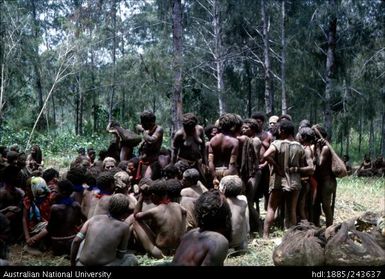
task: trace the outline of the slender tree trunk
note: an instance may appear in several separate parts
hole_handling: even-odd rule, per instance
[[[112,30],[113,34],[112,35],[113,40],[112,59],[112,81],[110,98],[109,103],[109,121],[113,120],[112,119],[112,115],[114,107],[114,102],[116,86],[115,83],[115,78],[116,72],[115,74],[116,62],[116,47],[117,43],[116,34],[116,0],[112,0],[112,24],[113,22]]]
[[[226,104],[224,98],[224,93],[225,89],[224,84],[224,53],[222,43],[221,32],[220,5],[218,0],[212,0],[212,6],[213,22],[212,20],[214,35],[215,47],[214,52],[215,50],[215,58],[214,56],[216,67],[217,89],[219,109],[219,116],[226,112]]]
[[[282,100],[282,114],[287,114],[287,104],[286,83],[286,42],[285,27],[286,15],[285,4],[286,0],[282,0],[281,7],[281,45],[282,49],[281,58],[281,80]]]
[[[91,52],[91,83],[92,91],[91,89],[92,99],[92,106],[93,126],[93,132],[96,133],[97,129],[98,131],[97,122],[97,91],[95,75],[94,56],[94,52],[92,47]]]
[[[382,125],[381,123],[382,128],[381,131],[382,129],[381,138],[381,153],[385,158],[385,103],[383,103],[382,108]]]
[[[269,21],[266,9],[266,5],[265,0],[261,0],[261,10],[263,25],[263,31],[264,53],[264,62],[265,84],[265,111],[267,115],[271,115],[273,112],[273,104],[274,102],[272,94],[271,66],[269,52]]]
[[[248,95],[247,102],[247,109],[248,117],[250,118],[252,114],[252,85],[251,83],[252,79],[250,63],[246,60],[245,59],[244,63],[246,71],[247,85],[247,97]]]
[[[345,128],[346,130],[345,131],[346,143],[345,154],[349,155],[350,143],[350,133],[349,118],[347,118],[346,123],[347,121]]]
[[[75,97],[75,106],[76,110],[75,112],[76,116],[75,121],[75,134],[78,135],[79,135],[79,118],[80,112],[79,114],[80,107],[79,90],[78,86],[77,88],[78,82],[78,76],[77,74],[75,79],[76,81],[76,85],[74,86],[74,90],[76,94]]]
[[[359,121],[359,136],[358,151],[361,158],[361,152],[362,140],[363,124],[363,106],[361,103],[361,107]]]
[[[56,126],[56,104],[54,95],[53,94],[51,98],[52,100],[52,114],[53,120],[52,118],[54,126]]]
[[[336,11],[337,7],[336,0],[329,0],[330,4],[330,8],[331,18],[329,22],[328,35],[328,45],[326,65],[326,75],[325,82],[326,80],[325,93],[324,123],[325,127],[330,139],[332,137],[332,115],[331,104],[332,92],[334,85],[333,83],[335,78],[336,66],[335,59],[336,37],[336,32],[337,24]]]
[[[79,129],[78,133],[79,135],[83,135],[83,118],[84,100],[84,94],[82,86],[82,80],[80,74],[79,75],[79,82],[78,86],[79,94]]]
[[[173,38],[173,49],[174,53],[173,57],[174,79],[173,94],[172,101],[173,99],[172,110],[172,136],[174,136],[175,132],[182,127],[182,116],[183,112],[182,101],[182,68],[183,64],[182,57],[183,46],[182,11],[181,0],[173,0],[172,22]]]
[[[369,154],[371,158],[374,158],[375,156],[375,146],[374,129],[374,122],[373,118],[371,119],[370,119],[369,136]]]
[[[34,43],[33,46],[33,65],[35,76],[35,89],[37,94],[38,104],[38,111],[41,111],[42,108],[44,103],[43,98],[43,90],[41,78],[40,65],[40,57],[38,51],[38,47],[37,43]],[[35,41],[37,41],[39,34],[39,24],[37,18],[36,4],[36,0],[31,0],[31,5],[33,20],[33,32]],[[41,118],[39,122],[38,123],[37,128],[41,130],[45,128],[45,124],[44,119]]]
[[[125,104],[126,100],[126,87],[124,82],[120,87],[121,91],[121,97],[122,101],[121,106],[121,114],[120,118],[121,123],[123,123],[125,119],[125,112],[126,108]],[[121,46],[122,60],[124,61],[125,56],[124,45],[124,37],[122,36],[123,37],[121,40]],[[122,33],[123,35],[123,32]]]

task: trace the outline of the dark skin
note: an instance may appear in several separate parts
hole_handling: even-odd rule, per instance
[[[174,249],[178,247],[180,239],[184,232],[186,227],[185,222],[187,211],[178,204],[174,202],[169,202],[167,195],[160,197],[152,194],[152,200],[157,206],[142,213],[143,196],[141,194],[134,212],[135,221],[133,227],[133,228],[138,238],[146,250],[152,256],[156,258],[163,258],[162,249]],[[151,220],[151,229],[144,221],[146,220]]]
[[[205,231],[197,228],[190,231],[184,235],[173,259],[173,263],[177,265],[190,266],[223,266],[223,263],[226,257],[229,246],[228,240],[220,233],[212,231]]]
[[[178,130],[175,135],[172,143],[173,149],[173,153],[172,162],[175,163],[179,157],[191,161],[198,161],[206,157],[205,154],[205,148],[204,131],[203,127],[199,125],[193,126],[184,125],[183,128]]]
[[[74,201],[71,205],[59,204],[55,203],[51,208],[50,219],[46,228],[50,235],[56,237],[62,237],[69,236],[73,235],[77,233],[77,228],[81,223],[81,210],[79,202]],[[69,197],[70,193],[59,192],[55,199],[57,203],[62,197]]]
[[[98,265],[105,265],[110,263],[117,258],[121,258],[124,255],[117,250],[125,251],[127,248],[128,241],[130,237],[130,229],[128,224],[122,221],[128,217],[128,212],[126,215],[122,215],[120,219],[117,219],[107,215],[98,215],[93,217],[84,224],[80,232],[85,235],[85,242],[81,253],[79,259],[82,264],[87,266]],[[76,236],[72,244],[71,253],[71,266],[76,266],[76,258],[82,239]]]
[[[219,133],[210,140],[209,151],[209,168],[211,173],[213,177],[213,181],[214,187],[218,187],[219,183],[218,177],[215,172],[215,168],[220,167],[225,167],[228,169],[224,172],[224,176],[229,175],[234,175],[238,174],[237,168],[236,164],[239,153],[239,140],[234,136],[229,134]],[[230,162],[231,156],[233,159],[231,163]],[[212,156],[212,160],[210,159],[210,155]]]

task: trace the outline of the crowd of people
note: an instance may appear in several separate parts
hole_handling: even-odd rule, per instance
[[[135,254],[146,253],[154,258],[173,257],[171,265],[222,265],[231,248],[238,253],[246,251],[249,237],[268,237],[274,224],[288,228],[305,219],[321,226],[320,217],[323,211],[327,226],[332,225],[337,182],[331,167],[332,154],[326,142],[329,137],[320,125],[312,126],[308,120],[301,120],[296,133],[291,115],[271,116],[265,129],[265,114],[256,112],[250,119],[242,119],[239,115],[228,113],[223,115],[212,125],[202,127],[193,113],[183,114],[183,127],[173,135],[171,148],[163,148],[163,129],[152,112],[144,111],[134,132],[124,129],[118,122],[112,121],[106,130],[115,136],[107,150],[100,150],[98,160],[93,147],[79,149],[79,154],[71,163],[67,172],[61,175],[55,168],[45,168],[42,153],[38,145],[33,145],[28,156],[15,146],[0,148],[0,256],[2,264],[6,264],[9,246],[14,243],[25,243],[24,249],[31,254],[40,254],[52,250],[55,255],[68,255],[72,265],[83,266],[108,265],[131,266],[139,265]],[[264,199],[266,215],[262,221],[259,202]],[[316,129],[323,137],[317,136]]]

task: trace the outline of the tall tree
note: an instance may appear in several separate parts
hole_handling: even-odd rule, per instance
[[[172,136],[182,125],[182,115],[183,111],[182,104],[182,75],[183,59],[182,55],[183,49],[183,39],[182,16],[182,11],[181,0],[173,0],[172,18],[173,42],[173,57],[174,79],[173,91],[172,104]]]
[[[285,30],[286,12],[285,5],[286,1],[282,0],[281,7],[281,49],[282,47],[281,54],[281,100],[282,98],[281,106],[282,114],[287,114],[287,103],[286,82],[286,37]]]
[[[326,68],[325,85],[324,108],[324,125],[327,132],[330,138],[332,137],[332,111],[331,107],[333,86],[335,86],[336,64],[335,52],[336,46],[337,20],[337,15],[336,17],[337,9],[337,5],[336,0],[329,0],[329,9],[330,17],[328,26],[327,41],[327,47]]]
[[[265,111],[268,116],[274,113],[274,99],[272,89],[271,67],[269,51],[270,51],[269,34],[269,17],[266,8],[266,4],[265,0],[261,0],[261,12],[263,24],[263,31],[264,53],[264,68],[265,90],[265,94],[264,92],[265,100]]]

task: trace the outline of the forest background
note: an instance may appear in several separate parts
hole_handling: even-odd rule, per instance
[[[203,126],[213,123],[223,112],[234,112],[246,118],[256,111],[262,111],[268,115],[289,113],[297,125],[304,117],[314,123],[322,123],[332,136],[332,143],[339,154],[349,154],[353,161],[360,161],[366,152],[373,158],[380,154],[385,154],[385,1],[381,0],[297,0],[107,0],[0,0],[0,141],[2,145],[18,144],[25,150],[34,142],[42,147],[44,154],[52,157],[73,154],[81,147],[93,146],[97,151],[108,146],[111,137],[105,130],[110,119],[118,120],[125,128],[133,130],[143,110],[153,110],[166,132],[164,145],[168,147],[173,133],[181,126],[181,113],[194,112]]]

